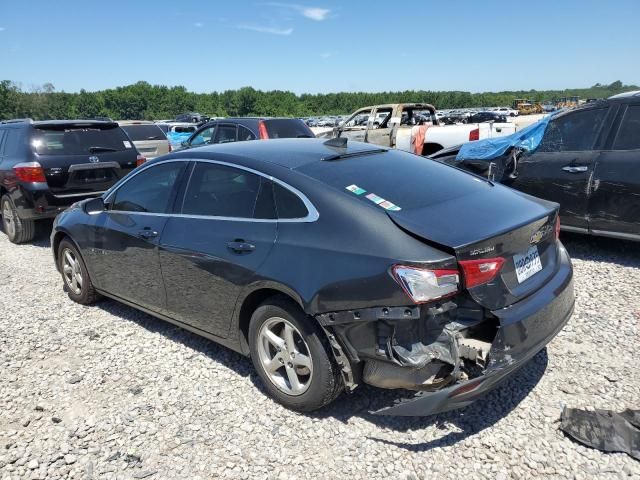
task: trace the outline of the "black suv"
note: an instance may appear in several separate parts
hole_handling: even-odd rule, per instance
[[[35,220],[54,217],[77,200],[100,194],[107,190],[119,179],[145,161],[123,130],[115,122],[87,120],[34,121],[30,119],[0,121],[0,210],[4,231],[12,243],[21,243],[31,240],[35,233]]]
[[[242,118],[232,118],[210,121],[198,129],[189,139],[182,143],[181,148],[190,148],[204,145],[261,139],[292,138],[316,138],[305,122],[296,118],[274,118],[244,117]]]

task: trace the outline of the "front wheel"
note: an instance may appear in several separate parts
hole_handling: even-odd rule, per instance
[[[58,250],[58,264],[64,283],[64,285],[70,299],[78,303],[86,305],[93,303],[100,297],[93,286],[85,264],[77,248],[69,239],[65,238],[60,243]]]
[[[294,410],[306,412],[318,409],[332,402],[342,391],[343,385],[340,373],[323,333],[313,319],[307,316],[297,305],[283,297],[275,297],[257,308],[252,317],[249,330],[249,340],[253,364],[270,396],[283,405]]]

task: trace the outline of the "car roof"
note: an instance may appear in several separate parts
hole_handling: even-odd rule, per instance
[[[627,98],[636,97],[640,97],[640,90],[634,90],[636,91],[631,91],[618,94],[608,97],[608,100],[622,99]]]
[[[141,120],[120,120],[116,122],[122,126],[122,125],[126,126],[137,125],[155,125],[155,123],[151,121]]]
[[[355,155],[368,152],[379,152],[382,147],[365,143],[347,141],[346,148],[328,146],[325,139],[298,138],[294,139],[285,138],[283,139],[260,140],[240,142],[233,142],[204,146],[176,152],[172,157],[185,157],[195,159],[216,159],[223,160],[225,156],[230,159],[249,159],[259,163],[262,162],[277,165],[291,169],[295,169],[307,164],[316,162],[338,155]]]

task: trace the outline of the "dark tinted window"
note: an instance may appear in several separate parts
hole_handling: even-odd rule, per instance
[[[20,144],[24,139],[23,129],[8,128],[6,131],[4,142],[4,150],[3,154],[7,156],[18,155],[20,148]]]
[[[487,182],[451,167],[411,154],[395,150],[390,150],[383,153],[365,154],[334,161],[318,161],[301,166],[296,170],[335,188],[339,191],[375,206],[382,199],[392,203],[403,209],[422,207],[444,202],[492,188]],[[361,194],[359,195],[348,190],[353,185],[352,189]],[[379,208],[391,207],[388,203]],[[363,193],[354,187],[364,189]]]
[[[591,150],[594,145],[607,109],[590,109],[588,110],[578,111],[567,114],[549,122],[543,138],[537,151],[545,152],[568,151],[582,151]]]
[[[122,185],[116,192],[114,201],[111,210],[139,212],[168,213],[172,189],[185,163],[181,162],[172,162],[153,166],[138,174]]]
[[[3,154],[4,140],[5,134],[5,130],[0,130],[0,156],[4,155]]]
[[[269,138],[273,139],[278,138],[314,138],[315,136],[305,123],[298,119],[273,119],[269,120],[264,120],[264,122]]]
[[[132,141],[159,140],[165,140],[166,137],[162,130],[156,125],[144,124],[138,125],[125,125],[121,127],[128,135]]]
[[[308,210],[300,198],[294,193],[278,184],[274,184],[274,191],[278,218],[282,219],[303,218],[308,215]]]
[[[255,140],[256,136],[247,128],[241,125],[238,125],[237,136],[238,141],[244,141]]]
[[[133,147],[128,138],[120,127],[114,126],[105,128],[91,127],[57,126],[53,127],[36,127],[32,141],[33,148],[37,153],[45,155],[77,155],[95,153],[103,153],[111,151],[122,151]]]
[[[182,214],[245,218],[253,218],[260,186],[260,177],[244,170],[211,163],[198,162],[192,172],[185,196],[182,210]]]
[[[254,218],[261,219],[273,219],[277,218],[273,190],[273,182],[261,176],[260,192],[259,192],[254,213]]]
[[[640,105],[635,105],[633,106],[629,106],[626,111],[617,135],[613,147],[616,150],[629,150],[640,149]]]
[[[158,126],[165,134],[168,133],[169,129],[169,126],[166,124],[158,124]]]
[[[227,143],[236,141],[236,125],[220,125],[217,127],[217,131],[215,139],[215,143]]]

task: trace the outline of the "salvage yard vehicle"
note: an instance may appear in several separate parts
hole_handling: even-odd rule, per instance
[[[102,194],[121,178],[145,161],[122,129],[112,121],[66,120],[35,121],[28,119],[0,121],[0,208],[4,232],[12,243],[21,243],[31,240],[35,234],[35,221],[43,219],[52,218],[79,199]]]
[[[563,230],[574,232],[640,241],[640,169],[638,165],[640,158],[640,90],[613,96],[606,100],[588,103],[570,110],[559,112],[511,136],[496,140],[475,142],[440,152],[430,158],[460,167],[481,175],[490,175],[493,179],[523,192],[559,203]]]
[[[558,238],[558,206],[491,182],[460,170],[404,152],[345,140],[286,139],[263,142],[237,142],[176,152],[143,165],[100,197],[78,203],[57,217],[51,239],[55,262],[71,300],[90,305],[104,294],[250,356],[267,392],[284,406],[307,412],[332,402],[343,389],[351,390],[363,382],[381,388],[419,390],[419,396],[384,410],[383,414],[424,415],[465,406],[506,378],[543,348],[562,328],[572,313],[574,301],[571,260]]]
[[[227,118],[209,122],[200,128],[181,144],[180,148],[185,149],[204,145],[254,140],[258,139],[262,140],[280,138],[314,138],[315,136],[305,122],[296,118],[241,117],[243,118]]]
[[[419,115],[430,119],[430,124],[424,135],[424,143],[418,154],[428,155],[438,151],[464,142],[486,138],[508,135],[515,131],[515,126],[510,123],[483,123],[445,126],[441,125],[436,115],[435,107],[429,104],[413,103],[393,104],[372,106],[363,108],[353,113],[344,123],[318,138],[332,138],[341,137],[412,152],[416,151],[411,141],[413,128],[416,124],[415,117]],[[366,122],[359,124],[356,119],[368,118]]]
[[[118,121],[118,123],[127,134],[136,147],[139,153],[143,155],[149,160],[167,153],[171,152],[171,146],[163,130],[156,124],[150,121]]]

